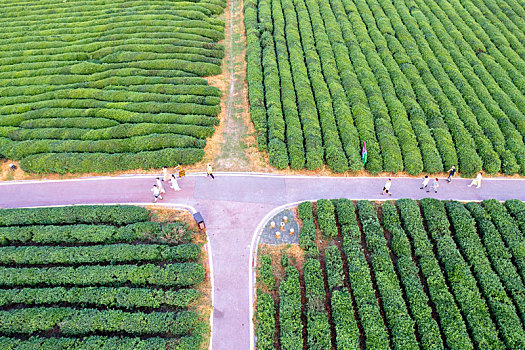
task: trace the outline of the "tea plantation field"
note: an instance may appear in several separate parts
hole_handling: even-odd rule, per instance
[[[353,202],[347,199],[318,201],[314,208],[309,201],[298,206],[298,213],[303,223],[298,237],[305,256],[280,254],[286,249],[279,245],[268,255],[262,255],[258,263],[255,326],[256,344],[258,349],[415,349],[525,349],[525,237],[525,203],[511,199],[503,204],[494,200],[464,204],[427,198],[419,201],[404,199],[379,204],[366,201]]]
[[[258,133],[259,148],[268,150],[271,165],[278,168],[318,169],[325,164],[334,172],[362,171],[361,151],[365,142],[367,147],[367,161],[364,167],[371,174],[386,172],[416,174],[423,172],[437,173],[459,164],[459,171],[468,176],[482,169],[489,173],[525,174],[525,7],[521,0],[317,0],[247,0],[244,5],[248,47],[247,60],[251,117]]]
[[[204,77],[220,74],[224,48],[218,42],[224,38],[224,22],[216,17],[223,12],[225,0],[189,1],[167,0],[139,1],[105,1],[93,0],[41,1],[7,0],[0,6],[0,26],[4,28],[0,34],[0,156],[20,161],[23,170],[38,173],[103,172],[194,163],[202,159],[207,138],[213,134],[220,108],[221,90],[208,85]]]
[[[209,336],[209,323],[196,308],[202,295],[195,288],[205,280],[205,270],[200,261],[201,247],[191,242],[192,236],[184,222],[162,223],[150,221],[150,214],[146,209],[126,206],[79,206],[58,208],[0,210],[0,349],[199,349],[205,338]]]

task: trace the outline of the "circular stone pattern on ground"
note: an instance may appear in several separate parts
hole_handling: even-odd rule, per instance
[[[298,244],[299,225],[296,219],[295,213],[291,210],[287,209],[280,212],[270,219],[265,225],[262,230],[260,243],[269,244]],[[281,224],[285,215],[288,219],[288,222],[284,223],[284,231],[281,230]],[[276,232],[280,232],[280,238],[276,238]],[[275,224],[275,228],[271,228],[271,224],[273,221]],[[294,233],[290,235],[290,231],[293,227]]]

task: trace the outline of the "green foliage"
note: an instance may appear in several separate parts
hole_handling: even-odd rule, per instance
[[[318,201],[317,200],[316,211],[318,224],[320,229],[324,236],[329,237],[337,237],[338,232],[335,220],[335,209],[333,203],[329,200],[323,199]]]
[[[396,203],[399,209],[402,223],[407,236],[411,239],[414,249],[414,256],[417,260],[422,274],[425,278],[430,299],[435,306],[436,311],[439,316],[441,328],[445,337],[444,341],[450,348],[465,349],[474,349],[468,334],[465,323],[452,294],[448,289],[445,278],[437,260],[434,255],[433,249],[423,225],[420,209],[415,201],[407,199],[400,199]]]
[[[293,82],[287,46],[284,16],[280,0],[272,0],[273,35],[275,43],[275,47],[281,86],[281,97],[282,107],[286,129],[286,144],[290,161],[290,169],[301,169],[305,167],[305,158],[304,139],[297,104],[297,99]]]
[[[192,287],[205,281],[206,272],[200,261],[202,247],[191,242],[191,231],[185,222],[166,223],[149,221],[150,212],[137,206],[105,206],[82,206],[27,209],[6,209],[0,211],[0,271],[3,287],[0,291],[1,320],[0,331],[5,337],[0,338],[0,348],[97,349],[127,347],[142,349],[157,349],[165,346],[181,349],[199,348],[210,330],[199,312],[192,310],[202,302],[202,294]],[[45,334],[52,337],[39,338]]]
[[[477,54],[466,42],[456,25],[460,25],[462,30],[466,28],[460,22],[453,24],[443,11],[433,4],[417,0],[415,1],[421,12],[415,12],[415,17],[421,26],[425,26],[425,36],[435,52],[440,52],[435,56],[440,59],[450,57],[447,64],[442,64],[444,68],[452,68],[447,73],[452,79],[460,79],[463,74],[468,83],[463,85],[455,81],[455,84],[461,88],[470,105],[475,104],[474,110],[482,112],[476,115],[484,119],[480,122],[486,134],[490,136],[494,145],[497,136],[501,142],[498,133],[498,128],[493,127],[495,118],[506,140],[506,147],[513,152],[516,157],[517,164],[520,168],[520,173],[523,172],[523,141],[518,137],[522,123],[515,118],[517,112],[515,106],[506,100],[499,87],[490,76],[480,62]],[[504,172],[516,170],[511,157],[501,151],[502,163],[502,168]],[[494,117],[491,118],[483,112],[485,108]],[[483,108],[476,100],[476,94],[483,104]],[[479,45],[474,49],[484,51]],[[474,89],[468,91],[469,84]],[[428,36],[431,30],[432,36]],[[457,68],[449,64],[455,64]]]
[[[152,134],[154,135],[138,136],[122,139],[115,139],[91,141],[85,140],[29,140],[9,144],[10,147],[3,147],[1,151],[5,156],[11,159],[21,159],[34,154],[70,152],[79,153],[102,153],[106,154],[123,153],[136,153],[144,151],[150,151],[169,148],[204,148],[206,141],[189,136],[170,134]]]
[[[476,203],[467,203],[466,206],[475,220],[481,237],[489,259],[494,269],[512,298],[522,321],[525,320],[525,288],[518,272],[512,261],[512,256],[505,244],[500,233],[493,224],[490,217],[483,208],[482,206]],[[518,203],[512,200],[507,207],[508,208]]]
[[[410,316],[404,301],[402,291],[390,257],[390,253],[387,247],[385,238],[376,213],[372,205],[369,201],[359,201],[357,205],[359,216],[366,242],[367,250],[370,254],[371,260],[371,265],[375,275],[376,284],[381,297],[386,319],[388,326],[391,331],[393,348],[400,349],[418,349],[418,343],[414,331],[414,322]]]
[[[283,252],[280,259],[280,263],[283,268],[285,268],[289,266],[289,261],[288,254],[285,252]]]
[[[298,205],[298,214],[300,219],[302,220],[313,219],[313,207],[311,202],[307,201],[303,202]]]
[[[371,173],[405,171],[413,176],[422,172],[437,173],[457,165],[467,177],[482,169],[489,173],[522,174],[525,168],[525,149],[522,137],[525,132],[525,89],[525,69],[522,31],[517,28],[524,23],[517,15],[509,19],[510,8],[503,10],[501,0],[499,5],[478,0],[429,3],[425,0],[390,1],[308,0],[264,0],[251,2],[245,9],[245,23],[248,35],[248,77],[252,117],[259,135],[261,148],[266,148],[266,136],[273,141],[269,150],[270,165],[283,169],[288,159],[292,168],[299,169],[304,163],[307,169],[316,169],[323,160],[333,172],[358,171],[363,167],[359,154],[363,143],[367,144],[368,160],[364,167]],[[324,149],[324,157],[317,152]]]
[[[134,265],[114,265],[98,266],[100,265],[73,267],[69,266],[63,267],[28,268],[18,268],[0,267],[1,286],[9,286],[69,285],[82,286],[96,285],[119,286],[127,283],[138,286],[146,285],[169,286],[192,286],[204,281],[205,271],[202,265],[195,263],[176,263],[162,266],[147,264],[138,266]]]
[[[157,290],[145,288],[115,287],[73,287],[69,288],[59,287],[51,287],[49,288],[34,288],[4,289],[0,290],[0,305],[4,306],[12,304],[37,305],[56,304],[66,303],[82,305],[94,305],[102,307],[114,307],[130,309],[134,309],[138,307],[158,308],[162,306],[168,306],[180,308],[184,308],[195,302],[201,294],[196,289],[166,290]]]
[[[267,118],[265,108],[264,92],[263,77],[261,61],[262,52],[259,37],[259,32],[257,26],[257,0],[247,0],[244,4],[244,18],[246,30],[247,52],[247,79],[249,86],[250,113],[252,121],[257,132],[257,140],[259,148],[262,150],[266,149],[268,141],[267,132]]]
[[[85,173],[89,172],[104,173],[141,168],[145,169],[160,168],[163,166],[174,166],[178,164],[189,165],[201,160],[204,155],[204,149],[188,148],[167,148],[156,151],[144,151],[136,153],[117,153],[113,154],[105,153],[45,153],[32,155],[22,159],[19,164],[24,170],[37,173],[57,173],[61,174],[70,173]]]
[[[523,239],[523,235],[516,224],[516,222],[509,214],[504,206],[496,200],[486,200],[482,202],[484,208],[491,218],[493,223],[500,233],[514,260],[516,266],[523,281],[525,281],[525,240]],[[515,217],[519,217],[517,213]]]
[[[494,317],[507,348],[518,348],[525,347],[525,333],[515,308],[511,300],[507,295],[504,287],[500,279],[492,268],[476,230],[475,221],[465,207],[457,202],[448,202],[446,206],[449,218],[454,228],[454,237],[461,249],[466,259],[471,265],[477,281],[486,300],[491,313]]]
[[[285,269],[285,277],[281,282],[279,288],[279,318],[280,340],[281,348],[285,350],[299,350],[303,348],[302,334],[303,330],[303,325],[301,319],[301,288],[299,280],[299,274],[296,268],[292,266],[290,266]]]
[[[412,258],[411,245],[401,225],[397,209],[393,203],[385,203],[382,207],[382,221],[384,229],[390,232],[392,236],[391,247],[392,252],[397,259],[396,268],[405,291],[407,301],[420,336],[420,345],[422,349],[442,349],[444,348],[437,322],[432,316],[432,309],[429,305],[429,298],[425,291],[419,276],[420,270]]]
[[[276,286],[275,276],[273,271],[271,259],[269,255],[263,255],[260,259],[259,275],[262,280],[264,284],[268,289],[270,291],[271,291],[275,290]]]
[[[208,2],[173,2],[163,5],[140,2],[126,5],[126,11],[115,11],[123,5],[118,1],[111,4],[96,3],[87,5],[74,2],[40,4],[36,11],[21,9],[17,0],[2,7],[2,21],[10,24],[2,43],[3,50],[0,56],[0,78],[3,82],[0,94],[0,125],[17,127],[0,131],[0,136],[12,141],[0,140],[0,155],[19,161],[24,171],[40,173],[97,172],[112,172],[120,170],[159,167],[155,159],[159,157],[177,158],[172,164],[183,162],[190,164],[200,161],[206,138],[213,134],[220,108],[221,93],[218,88],[210,86],[202,77],[220,75],[224,48],[218,41],[224,39],[224,21],[215,17],[222,13],[226,4],[220,0]],[[40,23],[38,30],[26,32],[21,30],[28,22]],[[104,166],[99,167],[94,158],[101,159]],[[149,125],[129,125],[137,123]]]
[[[426,198],[421,201],[421,205],[428,229],[430,235],[436,243],[437,255],[449,280],[452,291],[456,297],[458,305],[465,315],[465,318],[472,333],[473,341],[481,347],[486,347],[496,349],[505,347],[499,338],[497,330],[491,318],[487,305],[480,292],[469,266],[460,253],[452,237],[449,228],[449,224],[443,203],[437,200],[429,198]]]
[[[307,346],[311,349],[331,349],[331,343],[330,326],[328,322],[328,316],[324,306],[325,300],[325,293],[322,272],[319,261],[315,259],[307,259],[303,267],[304,273],[305,293],[307,304],[306,312],[307,320]]]
[[[127,333],[137,335],[161,333],[169,333],[176,336],[190,332],[198,321],[198,314],[193,311],[182,311],[176,314],[161,312],[144,313],[140,312],[129,312],[118,310],[75,309],[62,307],[53,308],[37,307],[12,310],[8,311],[0,311],[1,318],[0,331],[5,334],[32,334],[33,332],[44,331],[60,325],[60,332],[65,335],[80,335],[95,332],[110,332],[123,331]]]
[[[357,222],[354,205],[350,200],[343,198],[336,200],[337,220],[341,227],[352,224],[357,224]]]
[[[370,269],[361,246],[361,233],[358,227],[353,204],[347,200],[338,200],[338,206],[345,206],[345,220],[350,223],[341,226],[343,238],[343,251],[346,255],[349,272],[349,281],[356,302],[358,315],[359,315],[365,336],[365,344],[366,348],[385,349],[389,348],[389,341],[384,322],[381,316],[378,301],[375,295],[370,273]],[[339,218],[343,217],[338,209]]]
[[[329,291],[343,287],[344,279],[343,263],[338,247],[333,245],[326,248],[324,252],[325,258],[325,264],[327,280]]]
[[[525,231],[525,205],[522,201],[516,200],[507,200],[504,204],[507,210],[512,216],[516,221],[522,233],[524,233]]]
[[[153,222],[140,222],[119,227],[100,224],[91,225],[83,224],[69,225],[65,224],[59,222],[52,222],[53,225],[21,226],[0,227],[0,245],[21,244],[46,244],[65,243],[69,244],[88,243],[149,242],[173,244],[188,243],[191,239],[191,235],[186,224],[182,223],[167,224],[163,225]]]
[[[299,242],[300,246],[306,253],[309,257],[316,258],[319,254],[318,248],[316,244],[316,231],[313,214],[313,208],[311,202],[304,202],[298,205],[298,211],[299,217],[302,221],[302,225],[300,229],[299,236]]]
[[[270,165],[280,169],[286,168],[289,162],[287,150],[285,142],[285,122],[282,109],[280,84],[274,41],[272,37],[271,4],[269,0],[260,0],[258,3],[259,20],[267,25],[260,27],[260,40],[262,52],[262,64],[264,81],[265,101],[268,126],[268,152],[270,160]]]
[[[70,247],[42,246],[14,246],[0,247],[0,264],[9,265],[30,265],[53,264],[76,264],[98,263],[105,262],[116,263],[140,261],[147,262],[174,261],[182,262],[187,261],[198,261],[200,254],[200,247],[195,244],[186,244],[173,246],[150,244],[110,244],[105,245]]]
[[[149,220],[149,213],[147,209],[136,206],[110,205],[104,206],[95,206],[83,205],[81,206],[73,206],[55,207],[31,209],[4,209],[0,210],[0,226],[10,226],[33,225],[74,224],[79,223],[100,224],[105,223],[118,225],[135,223]]]
[[[108,350],[120,348],[123,349],[139,349],[144,350],[175,347],[182,343],[186,337],[179,339],[170,339],[158,337],[153,337],[145,339],[136,338],[132,338],[96,336],[92,336],[80,338],[47,338],[34,336],[23,340],[15,338],[0,337],[0,348],[8,350],[14,350],[24,347],[32,349],[39,348],[49,349],[72,350],[88,349],[93,350],[97,349],[102,350]]]
[[[275,342],[276,327],[275,322],[275,304],[271,295],[267,293],[264,293],[259,290],[257,292],[256,328],[256,332],[257,342],[256,344],[258,350],[276,349]]]
[[[292,74],[297,100],[297,105],[300,121],[302,126],[306,159],[306,168],[310,170],[317,169],[323,165],[326,145],[323,145],[323,139],[321,126],[314,96],[313,85],[309,77],[309,72],[306,64],[303,58],[305,54],[304,50],[301,44],[301,36],[294,3],[290,0],[281,1],[285,23],[287,44],[289,55]]]
[[[311,259],[306,251],[301,282],[296,267],[288,267],[279,288],[279,323],[275,326],[272,317],[268,317],[272,335],[276,326],[280,331],[278,342],[285,348],[299,349],[303,347],[325,349],[334,347],[344,349],[368,348],[425,349],[523,348],[525,338],[523,320],[525,295],[518,262],[521,233],[518,228],[525,205],[517,200],[510,200],[505,205],[495,200],[464,204],[427,198],[417,202],[406,198],[379,204],[363,200],[357,202],[357,215],[352,201],[347,199],[321,200],[317,202],[317,214],[323,206],[337,212],[337,223],[343,240],[326,244],[312,236],[311,244],[325,247],[321,255]],[[311,202],[303,202],[298,207],[298,214],[303,223],[315,230]],[[269,342],[272,349],[277,345],[270,335]],[[268,295],[268,305],[275,305],[272,297]]]
[[[346,350],[355,349],[360,349],[359,344],[359,330],[356,323],[353,310],[351,296],[347,291],[343,291],[335,290],[332,295],[331,302],[333,323],[335,324],[337,349],[342,349]]]

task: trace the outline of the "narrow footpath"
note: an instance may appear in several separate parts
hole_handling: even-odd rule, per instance
[[[525,180],[515,179],[484,179],[480,189],[466,187],[471,180],[456,179],[450,184],[443,181],[437,194],[429,193],[419,189],[420,179],[404,178],[393,178],[391,189],[393,193],[391,197],[380,194],[386,178],[327,177],[284,176],[265,174],[235,173],[216,173],[216,179],[207,178],[205,174],[198,173],[187,176],[178,182],[183,191],[175,192],[168,189],[163,202],[191,205],[201,212],[205,221],[212,249],[212,257],[214,268],[214,290],[215,302],[212,335],[212,345],[215,350],[250,349],[249,324],[249,268],[250,244],[256,228],[265,215],[274,208],[288,203],[309,200],[340,198],[379,200],[406,198],[420,199],[428,196],[440,199],[453,199],[463,201],[476,201],[493,198],[500,200],[513,199],[525,200]],[[11,181],[0,183],[0,208],[84,204],[131,203],[152,202],[152,194],[150,190],[154,182],[152,175],[114,177],[94,177],[69,180]]]

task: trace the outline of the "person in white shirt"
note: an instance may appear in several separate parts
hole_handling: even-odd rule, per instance
[[[420,189],[423,189],[427,187],[430,179],[428,175],[425,175],[425,176],[421,185]]]
[[[160,192],[160,193],[164,193],[166,192],[160,179],[161,178],[156,178],[156,184]]]
[[[169,181],[169,177],[168,168],[165,166],[162,167],[163,175],[163,181]]]
[[[434,189],[434,192],[437,193],[439,185],[438,180],[438,178],[435,178],[431,186],[432,189]],[[429,189],[425,192],[430,192],[430,187]]]
[[[389,178],[385,184],[383,188],[383,190],[381,194],[382,195],[386,194],[385,193],[389,194],[389,196],[392,196],[392,193],[390,191],[391,183],[391,179]]]
[[[161,201],[163,199],[160,193],[160,191],[157,185],[153,185],[152,189],[150,190],[153,192],[154,198],[154,202],[155,204],[160,197]]]
[[[467,186],[470,187],[476,184],[476,188],[480,188],[481,187],[482,173],[483,172],[479,172],[476,177],[476,178],[472,180],[472,182]]]
[[[170,179],[171,184],[171,188],[176,191],[180,191],[181,190],[178,184],[175,174],[172,174],[171,177],[171,181]]]

